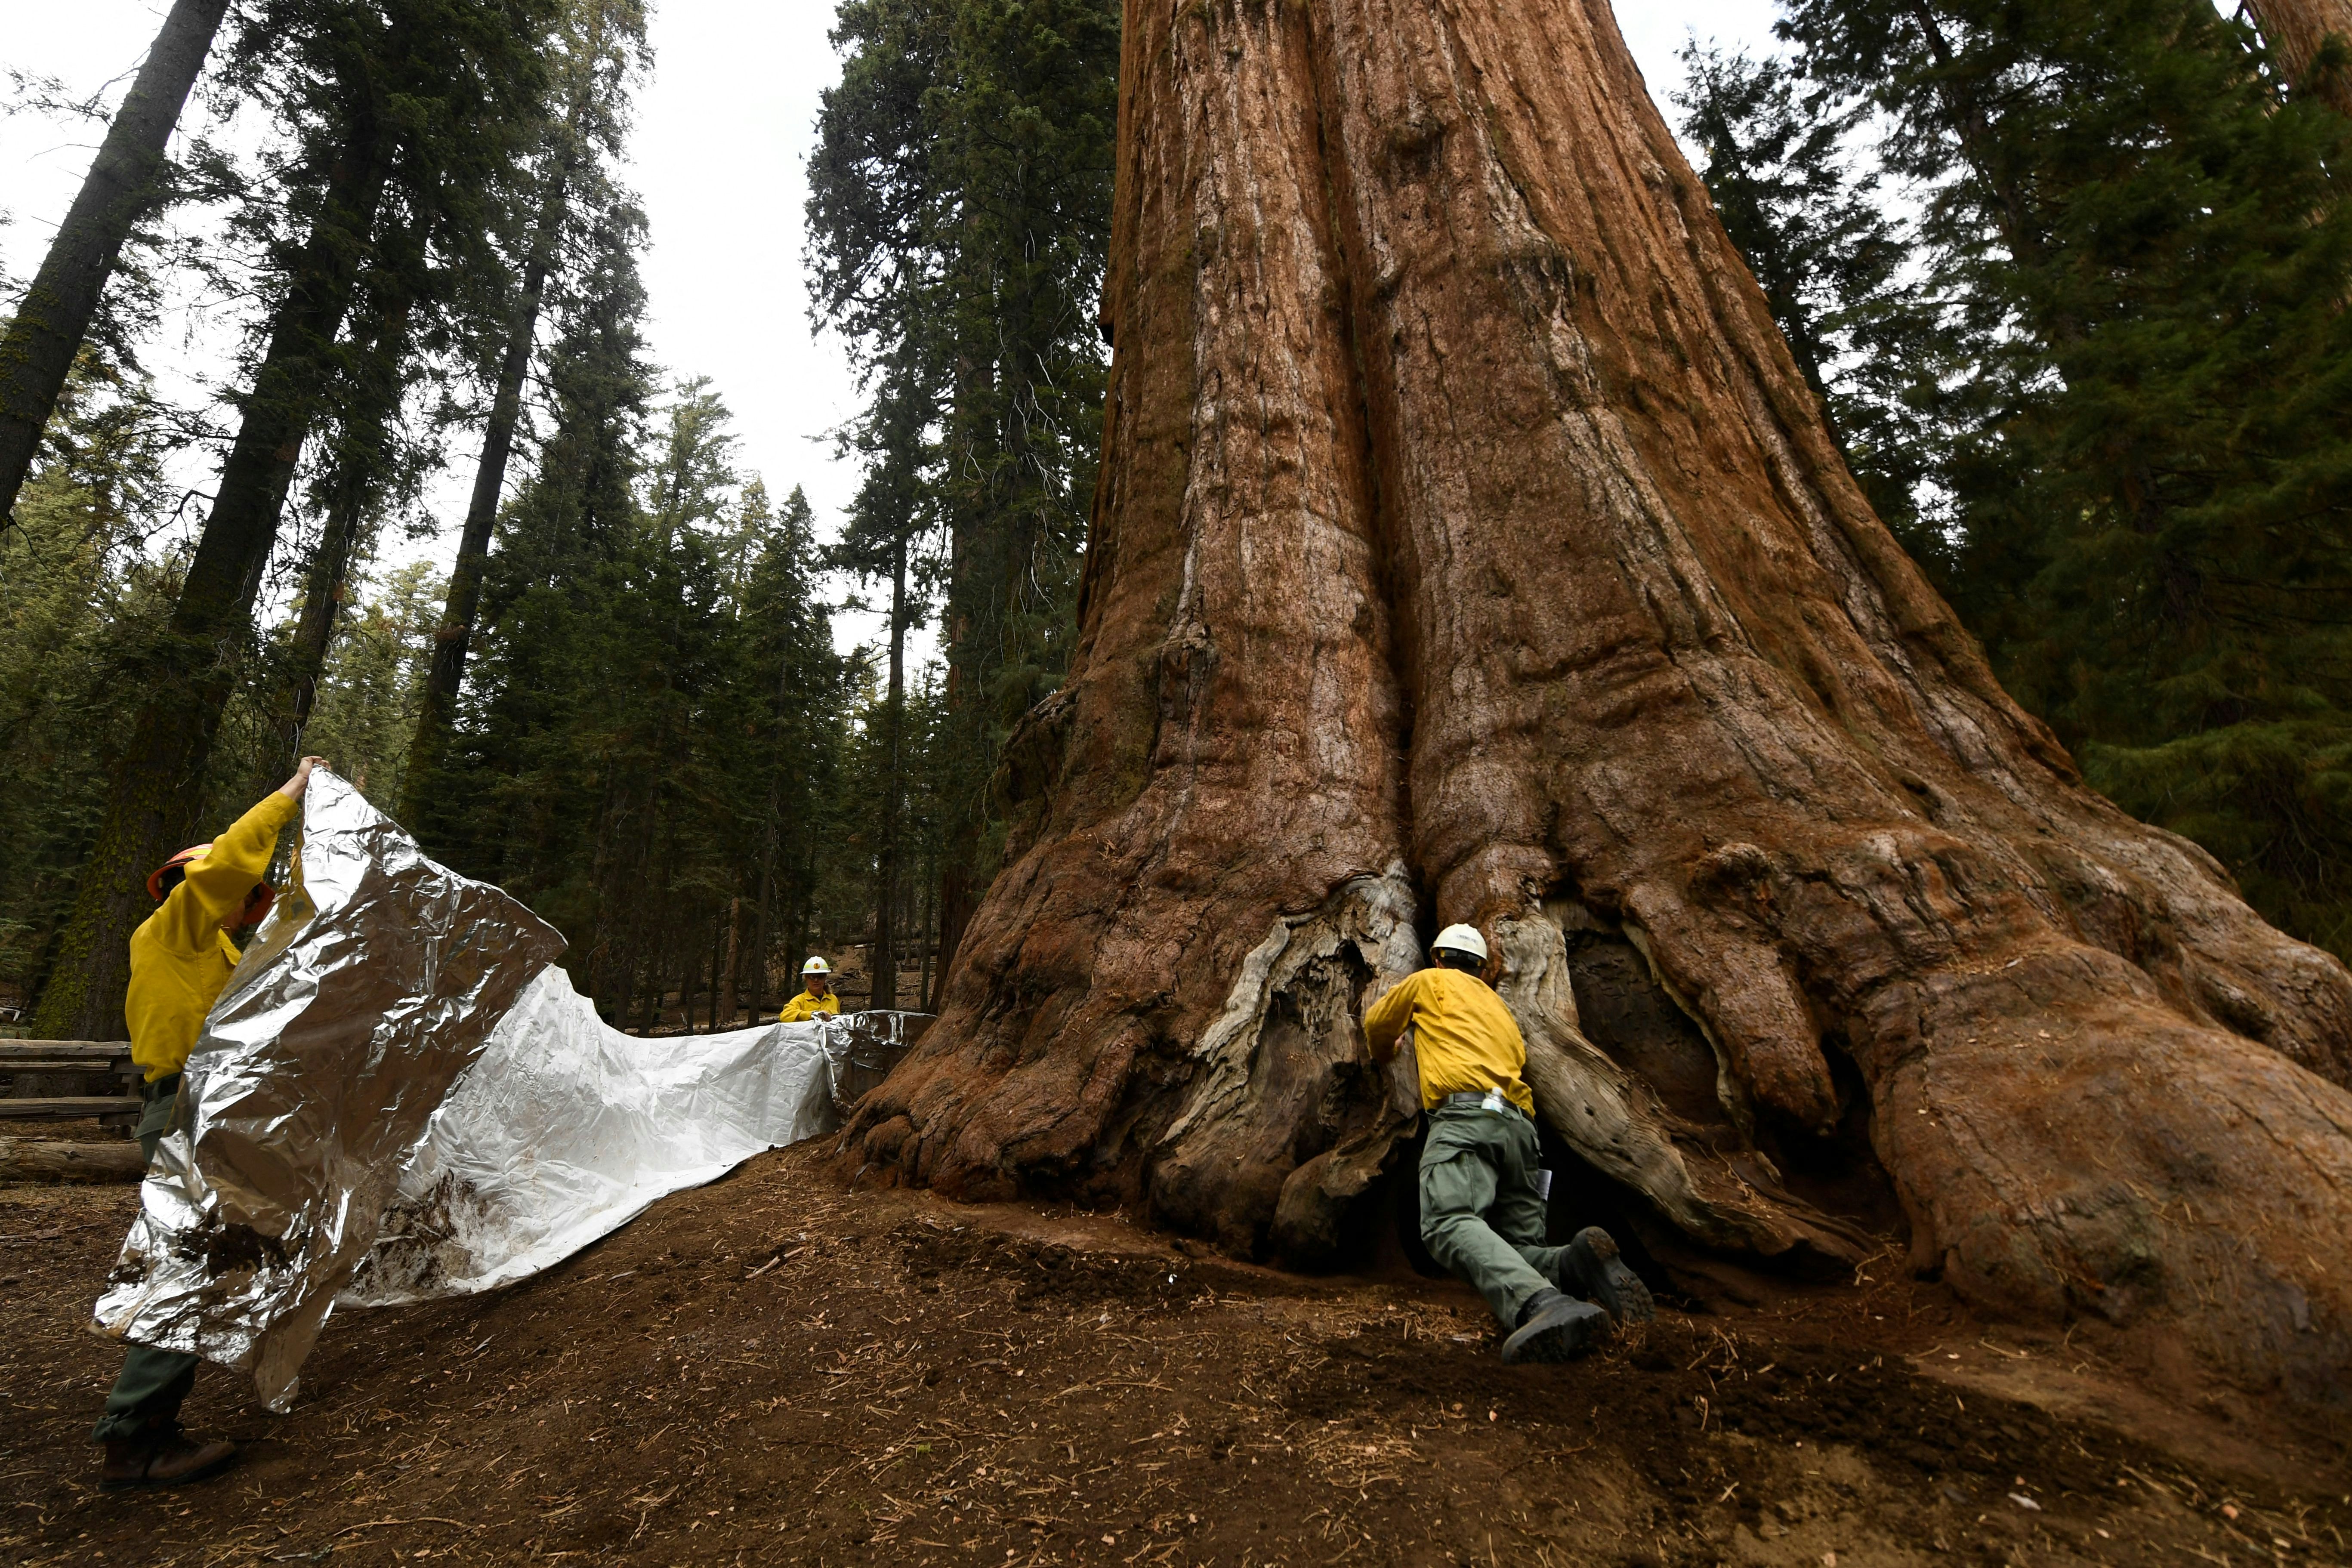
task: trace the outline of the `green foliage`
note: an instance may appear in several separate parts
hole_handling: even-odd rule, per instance
[[[732,469],[728,411],[704,381],[687,382],[660,407],[639,334],[644,304],[635,262],[642,225],[624,208],[596,231],[594,254],[565,300],[548,369],[553,424],[537,465],[502,516],[446,780],[423,828],[429,847],[460,868],[505,885],[565,931],[573,975],[612,1019],[641,1026],[658,1019],[666,994],[709,993],[709,967],[732,931],[744,1002],[763,981],[772,948],[805,952],[835,862],[829,831],[845,739],[838,718],[849,671],[832,651],[829,615],[817,591],[814,516],[797,489],[778,510],[757,480],[743,484]]]
[[[2352,829],[2343,770],[2352,730],[2352,219],[2337,184],[2352,149],[2352,125],[2314,100],[2284,92],[2250,30],[2193,0],[1792,0],[1781,31],[1801,51],[1795,66],[1698,59],[1693,132],[1710,147],[1745,142],[1711,172],[1719,203],[1796,340],[1883,306],[1885,281],[1850,261],[1844,205],[1821,155],[1871,113],[1878,161],[1919,197],[1913,264],[1927,327],[1905,367],[1929,373],[1897,400],[1925,416],[1929,528],[1906,531],[2015,692],[2078,750],[2092,781],[2135,814],[2194,837],[2223,860],[2265,915],[2296,933],[2352,954]],[[1853,361],[1825,374],[1832,411],[1871,400]]]
[[[47,441],[49,457],[20,494],[13,527],[0,531],[0,773],[12,783],[0,795],[0,993],[20,1001],[37,992],[106,799],[105,752],[94,741],[126,730],[138,693],[117,678],[161,629],[184,561],[140,554],[139,537],[162,500],[163,422],[143,384],[86,352],[67,388]]]
[[[378,808],[389,811],[397,800],[445,584],[430,562],[417,561],[394,569],[381,580],[376,591],[344,611],[320,680],[318,702],[301,743],[303,751],[328,757]]]
[[[1120,13],[1116,0],[843,0],[834,37],[844,56],[844,81],[824,96],[808,211],[816,319],[848,337],[874,399],[849,436],[869,459],[868,481],[845,545],[844,564],[876,576],[913,540],[918,582],[941,603],[946,659],[942,744],[955,760],[941,785],[954,821],[954,876],[974,885],[992,868],[986,791],[1000,744],[1020,715],[1059,683],[1074,637],[1077,565],[1092,495],[1105,364],[1094,319],[1108,251]]]
[[[1694,37],[1679,55],[1689,75],[1675,100],[1685,111],[1682,133],[1701,152],[1701,172],[1729,236],[1746,257],[1803,377],[1822,404],[1831,431],[1872,506],[1916,555],[1933,563],[1940,554],[1932,499],[1922,491],[1944,455],[1943,381],[1959,352],[1938,302],[1920,281],[1916,242],[1885,205],[1879,174],[1859,145],[1870,125],[1867,103],[1835,99],[1807,84],[1791,61],[1701,46]]]

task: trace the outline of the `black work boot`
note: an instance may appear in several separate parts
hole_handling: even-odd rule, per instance
[[[113,1490],[185,1484],[207,1479],[226,1468],[237,1456],[235,1445],[223,1441],[198,1443],[184,1436],[175,1418],[154,1420],[134,1436],[107,1439],[101,1476],[101,1489]]]
[[[1619,1322],[1653,1321],[1656,1315],[1650,1289],[1623,1261],[1614,1240],[1601,1227],[1589,1226],[1576,1235],[1568,1247],[1568,1267],[1574,1282],[1584,1294],[1598,1301]]]
[[[1507,1364],[1527,1362],[1566,1362],[1585,1354],[1600,1343],[1611,1332],[1612,1320],[1603,1309],[1546,1288],[1529,1299],[1520,1313],[1518,1327],[1503,1344],[1501,1354]]]

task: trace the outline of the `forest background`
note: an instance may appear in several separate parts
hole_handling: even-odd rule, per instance
[[[144,867],[259,795],[301,751],[324,752],[449,864],[508,886],[565,931],[574,977],[618,1023],[708,1026],[775,1002],[804,954],[869,945],[873,1005],[926,1005],[998,854],[1006,738],[1060,678],[1073,638],[1108,350],[1099,327],[1119,47],[1117,0],[845,0],[832,21],[842,76],[824,95],[805,170],[809,312],[854,377],[833,441],[855,479],[825,520],[791,473],[750,473],[722,388],[649,352],[646,216],[626,182],[635,104],[652,68],[646,15],[629,0],[257,0],[230,7],[182,130],[0,539],[0,995],[53,1035],[120,1036],[120,952]],[[2347,126],[2321,89],[2344,62],[2326,54],[2289,82],[2253,22],[2194,0],[2012,0],[2008,5],[1796,0],[1770,38],[1685,49],[1670,111],[1870,498],[1986,644],[2003,679],[2126,808],[2203,844],[2284,929],[2352,957],[2352,733],[2345,723],[2351,229],[2337,186]],[[205,374],[175,378],[191,293],[211,301]],[[774,149],[713,145],[753,202]],[[67,85],[19,78],[21,113],[72,116]]]

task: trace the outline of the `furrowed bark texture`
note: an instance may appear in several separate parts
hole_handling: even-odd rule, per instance
[[[2352,0],[2249,0],[2250,7],[2286,79],[2295,89],[2313,93],[2340,112],[2352,115],[2352,63],[2339,60],[2329,66],[2320,65],[2321,53],[2331,36],[2337,40],[2338,50],[2352,50]]]
[[[1580,1154],[1703,1245],[1764,1258],[1853,1259],[1890,1230],[1804,1200],[1769,1154],[1826,1147],[1860,1119],[1907,1222],[1913,1260],[1989,1310],[2032,1317],[2172,1315],[2207,1355],[2239,1373],[2322,1388],[2350,1360],[2352,974],[2260,922],[2208,857],[2093,795],[2052,736],[1998,689],[1979,650],[1860,499],[1781,341],[1599,0],[1348,0],[1230,5],[1134,1],[1128,16],[1108,444],[1073,679],[1026,726],[1007,768],[1019,830],[950,981],[944,1018],[851,1128],[863,1161],[968,1194],[1056,1184],[1143,1195],[1171,1224],[1302,1258],[1336,1236],[1402,1122],[1353,1078],[1359,1003],[1440,923],[1475,921],[1496,943],[1497,986],[1523,1022],[1542,1117]],[[1604,962],[1696,1025],[1697,1063],[1622,1031]]]
[[[1168,29],[1130,16],[1123,73],[1121,203],[1114,219],[1124,323],[1160,351],[1119,357],[1073,677],[1008,742],[1007,770],[1029,797],[1001,874],[959,942],[947,1006],[955,1039],[898,1076],[860,1131],[871,1159],[973,1196],[1039,1182],[1129,1184],[1146,1178],[1162,1214],[1246,1248],[1265,1241],[1293,1172],[1392,1113],[1378,1075],[1360,1065],[1351,1014],[1364,978],[1411,967],[1412,896],[1402,870],[1401,724],[1360,405],[1318,146],[1312,56],[1295,30],[1236,60],[1169,57]],[[1320,1122],[1307,1113],[1328,1097],[1350,1108]],[[1309,1176],[1292,1206],[1314,1227]],[[1313,1250],[1306,1234],[1282,1238],[1286,1251]]]

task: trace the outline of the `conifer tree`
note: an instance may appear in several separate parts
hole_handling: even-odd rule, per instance
[[[448,778],[408,824],[434,854],[464,870],[507,885],[575,938],[572,954],[599,966],[583,980],[601,1002],[613,993],[614,955],[577,939],[593,914],[594,883],[606,858],[592,830],[602,759],[565,753],[583,738],[583,708],[599,697],[604,673],[596,661],[602,609],[639,521],[634,487],[653,379],[640,334],[645,299],[635,263],[644,221],[633,204],[616,200],[595,216],[564,297],[546,373],[551,424],[533,471],[503,514],[486,576],[482,644],[446,763]],[[635,837],[619,846],[624,853],[643,847]]]
[[[834,874],[843,815],[844,712],[850,696],[853,668],[834,651],[830,616],[820,590],[814,513],[803,491],[796,486],[777,511],[750,573],[744,601],[746,696],[753,697],[745,768],[758,783],[753,865],[754,952],[761,956],[753,1005],[776,994],[765,989],[766,965],[772,956],[790,972],[811,952],[824,883]]]
[[[841,670],[812,577],[818,564],[811,509],[796,489],[778,512],[757,482],[738,482],[726,407],[705,380],[685,381],[659,408],[642,340],[641,217],[618,200],[594,219],[576,274],[563,282],[547,372],[552,427],[517,497],[502,512],[486,567],[478,657],[469,664],[442,778],[418,826],[436,855],[512,889],[566,932],[574,975],[610,1020],[631,1028],[722,1026],[742,1000],[764,1001],[772,943],[808,928],[819,879],[831,875]]]
[[[305,732],[305,742],[325,756],[380,808],[389,809],[400,798],[401,777],[437,620],[444,584],[430,562],[416,561],[373,578],[357,575],[338,616],[341,625],[315,684],[315,698]]]
[[[171,173],[165,149],[227,9],[227,0],[175,0],[147,58],[117,112],[82,186],[0,342],[0,521],[8,518],[36,458],[39,444],[131,232],[168,197]]]
[[[1680,54],[1688,76],[1675,100],[1684,109],[1683,137],[1702,155],[1699,169],[1727,229],[1752,269],[1801,373],[1823,406],[1828,427],[1869,500],[1916,556],[1932,566],[1940,555],[1941,538],[1921,517],[1921,488],[1938,465],[1940,381],[1956,350],[1934,300],[1916,279],[1914,240],[1884,203],[1878,170],[1854,145],[1862,137],[1868,104],[1810,89],[1790,61],[1703,46],[1694,38]]]
[[[556,111],[546,126],[534,216],[519,277],[513,283],[497,345],[497,370],[477,468],[429,678],[417,715],[403,814],[415,818],[435,779],[459,689],[479,603],[483,570],[520,414],[537,325],[551,275],[562,263],[565,231],[583,182],[601,195],[603,162],[617,157],[627,122],[630,81],[645,57],[645,16],[638,0],[570,0],[563,23]]]
[[[419,370],[416,293],[434,282],[423,258],[413,250],[421,236],[396,229],[386,236],[387,265],[375,268],[366,280],[374,298],[364,300],[323,425],[322,457],[315,496],[321,525],[304,574],[299,609],[276,677],[284,692],[273,705],[287,754],[298,761],[345,598],[352,567],[366,552],[373,526],[390,494],[401,486],[404,467],[414,483],[415,452],[404,452],[394,428]],[[266,774],[284,759],[271,756],[261,772]]]
[[[940,433],[925,480],[944,534],[941,625],[948,673],[945,701],[957,763],[947,784],[953,819],[939,915],[950,950],[996,861],[988,784],[1012,725],[1057,683],[1069,653],[1084,520],[1092,497],[1103,370],[1096,318],[1109,232],[1110,147],[1115,132],[1120,7],[1111,0],[843,0],[834,37],[845,56],[843,84],[827,94],[811,165],[810,233],[820,322],[841,329],[868,368],[904,355],[921,371],[893,384],[926,387]]]
[[[120,1034],[128,933],[141,916],[143,872],[194,831],[213,742],[252,634],[252,615],[301,450],[334,375],[340,336],[362,274],[377,264],[380,224],[413,228],[444,260],[478,253],[495,232],[499,197],[540,114],[550,0],[405,0],[383,7],[281,0],[254,15],[239,41],[233,68],[267,94],[294,135],[294,161],[264,187],[285,201],[249,211],[244,224],[271,240],[265,291],[270,300],[250,382],[238,399],[239,426],[166,629],[136,678],[142,703],[114,768],[104,825],[84,867],[74,914],[39,1007],[38,1027],[49,1037],[112,1037]]]
[[[1965,395],[1977,412],[1941,475],[1956,503],[1951,578],[1958,605],[1987,641],[2007,684],[2080,751],[2091,780],[2131,811],[2194,837],[2230,866],[2257,908],[2292,931],[2347,953],[2352,947],[2352,219],[2337,184],[2352,147],[2352,123],[2309,96],[2283,95],[2247,29],[2189,0],[2053,0],[2028,8],[1967,0],[1912,7],[1872,0],[1799,0],[1787,25],[1816,81],[1874,103],[1892,118],[1889,165],[1933,191],[1925,226],[1942,288],[1965,303],[1980,358]]]
[[[873,405],[854,442],[869,465],[840,541],[828,556],[832,564],[865,578],[886,581],[890,592],[886,626],[887,679],[879,710],[873,716],[878,773],[874,822],[875,886],[872,1007],[887,1009],[898,1006],[897,981],[901,960],[898,938],[906,864],[904,813],[911,756],[907,710],[906,637],[921,617],[911,578],[919,540],[928,526],[922,478],[929,457],[924,436],[932,412],[913,366],[896,359],[882,371]]]
[[[42,461],[18,498],[16,527],[0,532],[0,773],[20,785],[0,793],[0,834],[13,848],[0,863],[0,987],[19,1001],[39,994],[107,795],[106,757],[98,738],[123,731],[135,710],[137,692],[116,678],[167,616],[184,556],[144,556],[137,547],[156,515],[170,511],[164,467],[171,436],[162,412],[135,374],[86,349],[57,406]]]

